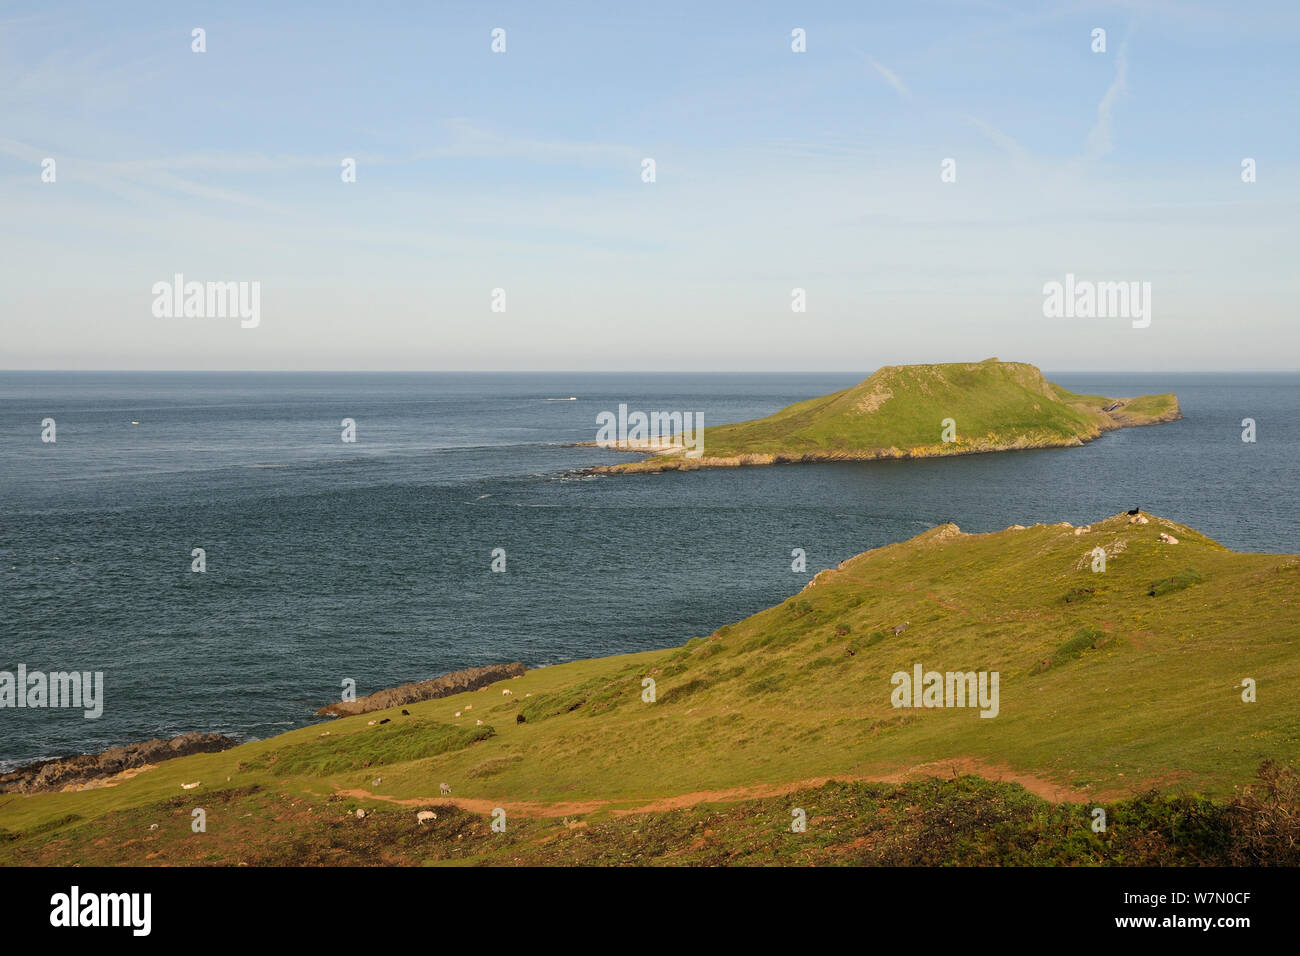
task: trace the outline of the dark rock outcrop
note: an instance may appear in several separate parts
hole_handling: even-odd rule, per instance
[[[30,793],[56,790],[115,775],[124,771],[191,754],[219,752],[238,745],[236,740],[216,733],[191,732],[169,739],[155,738],[145,742],[113,747],[99,754],[85,754],[36,762],[0,775],[0,792]]]
[[[316,711],[319,716],[351,716],[478,689],[501,680],[524,675],[526,668],[520,661],[507,664],[481,666],[453,672],[431,680],[409,683],[374,693],[356,700],[331,704]]]

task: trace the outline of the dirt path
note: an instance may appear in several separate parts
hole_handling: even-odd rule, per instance
[[[1030,792],[1051,803],[1079,803],[1102,798],[1103,794],[1080,791],[1028,774],[1018,773],[1008,765],[991,763],[968,757],[957,757],[921,764],[904,770],[874,778],[875,782],[898,783],[924,776],[951,778],[965,774],[972,774],[992,781],[1018,784]]]
[[[377,794],[359,788],[335,790],[336,794],[351,798],[377,800],[404,806],[426,808],[438,805],[452,805],[468,811],[489,815],[498,807],[506,810],[508,814],[529,817],[557,817],[588,814],[607,807],[611,801],[600,800],[553,803],[523,802],[449,796],[401,798],[383,794]]]
[[[613,806],[627,801],[594,800],[553,803],[512,801],[450,796],[403,798],[373,793],[364,789],[339,789],[335,793],[347,797],[378,800],[411,807],[427,807],[439,804],[451,804],[468,811],[488,815],[499,806],[510,814],[531,817],[557,817],[578,816],[606,809],[620,816],[663,812],[691,807],[703,803],[729,803],[780,796],[797,791],[816,788],[832,781],[898,784],[925,777],[951,778],[966,774],[973,774],[995,782],[1015,783],[1043,799],[1053,803],[1071,802],[1080,803],[1101,799],[1110,795],[1075,790],[1029,774],[1018,773],[1008,766],[995,764],[968,757],[958,757],[921,764],[884,774],[817,777],[783,783],[744,786],[715,790],[703,790],[662,798],[635,807]]]

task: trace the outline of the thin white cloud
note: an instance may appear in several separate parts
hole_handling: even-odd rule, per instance
[[[910,92],[900,77],[886,66],[878,61],[873,57],[868,56],[867,58],[870,63],[886,82],[890,86],[898,92],[901,96],[906,97],[910,96]]]
[[[1114,148],[1112,138],[1112,115],[1115,102],[1127,89],[1127,64],[1125,52],[1122,48],[1117,54],[1115,76],[1098,105],[1096,122],[1090,131],[1087,143],[1087,153],[1090,158],[1095,158],[1112,152]]]
[[[965,121],[975,128],[991,142],[998,146],[1014,160],[1026,168],[1034,165],[1030,152],[1016,140],[991,124],[977,117],[969,115],[964,115]]]

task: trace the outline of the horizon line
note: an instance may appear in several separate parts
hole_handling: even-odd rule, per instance
[[[506,368],[478,369],[449,368],[436,369],[392,369],[382,368],[360,369],[330,368],[286,369],[276,368],[224,368],[220,369],[180,368],[0,368],[0,374],[45,373],[77,374],[93,373],[138,374],[448,374],[677,374],[681,375],[748,374],[860,374],[860,369],[760,368],[742,369],[530,369]],[[1036,366],[1045,373],[1164,374],[1225,374],[1300,373],[1300,367],[1282,368],[1187,368],[1167,369],[1047,368]],[[895,364],[900,366],[913,365],[980,364],[956,362],[890,363],[876,367],[873,371]]]

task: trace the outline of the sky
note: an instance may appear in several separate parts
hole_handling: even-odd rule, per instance
[[[1021,360],[1052,370],[1300,369],[1300,177],[1300,6],[1291,2],[1036,2],[620,3],[74,3],[16,1],[0,9],[0,369],[670,370],[838,371],[914,362]],[[1149,325],[1121,316],[1046,316],[1044,285],[1071,276],[1086,282],[1150,282]],[[169,314],[154,290],[180,273],[186,282],[258,283],[257,324],[233,316]],[[493,52],[493,30],[504,30],[505,52]],[[343,182],[344,160],[355,160],[355,182]],[[1255,182],[1242,181],[1245,159],[1254,160]]]

